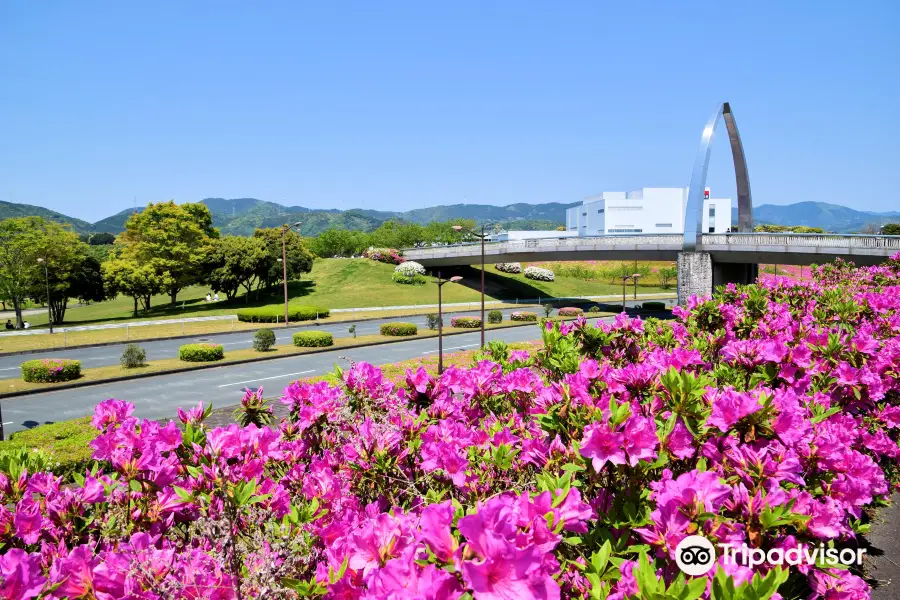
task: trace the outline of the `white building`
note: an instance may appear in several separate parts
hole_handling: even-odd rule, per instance
[[[644,188],[631,192],[605,192],[600,195],[586,198],[582,205],[567,209],[567,232],[580,237],[588,236],[637,234],[684,233],[684,216],[689,190],[685,188]],[[731,199],[711,199],[707,188],[703,211],[703,233],[725,233],[731,225]]]
[[[577,237],[578,233],[574,231],[557,231],[506,231],[491,234],[488,241],[497,242],[516,241],[538,239],[561,239],[573,237]]]

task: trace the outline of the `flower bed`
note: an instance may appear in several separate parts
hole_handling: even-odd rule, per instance
[[[558,310],[558,316],[578,316],[584,314],[583,309],[575,307],[563,307]]]
[[[554,272],[548,269],[534,266],[529,266],[524,271],[524,276],[529,279],[540,281],[548,281],[546,282],[554,281],[555,277]]]
[[[460,316],[451,318],[451,327],[460,328],[471,328],[473,329],[480,328],[482,324],[482,320],[477,317]]]
[[[325,347],[333,345],[333,337],[331,333],[319,331],[305,331],[294,333],[292,337],[293,344],[298,347]]]
[[[515,321],[536,322],[538,317],[536,313],[532,312],[522,311],[517,311],[510,314],[510,321]]]
[[[403,322],[384,323],[380,327],[380,334],[386,336],[411,336],[417,334],[417,325],[413,323]]]
[[[362,253],[363,257],[380,262],[398,265],[406,261],[398,250],[389,248],[369,248]]]
[[[522,269],[520,263],[515,262],[513,263],[496,263],[494,266],[496,270],[506,273],[515,274],[521,273]]]
[[[407,371],[405,389],[399,389],[371,364],[357,363],[338,374],[340,384],[292,383],[281,398],[290,415],[276,427],[205,428],[203,405],[179,413],[185,427],[134,418],[132,405],[109,399],[96,407],[93,423],[100,434],[91,444],[98,468],[78,474],[73,486],[39,471],[0,477],[0,571],[22,598],[136,597],[152,599],[293,597],[482,599],[543,598],[770,598],[777,587],[781,598],[866,599],[870,588],[857,572],[828,563],[779,568],[716,557],[708,574],[685,579],[676,565],[675,549],[692,534],[712,542],[776,553],[823,547],[853,550],[866,527],[863,510],[888,496],[900,473],[900,255],[887,266],[853,270],[841,264],[819,268],[811,282],[780,280],[739,288],[728,286],[716,300],[692,298],[669,322],[618,317],[613,324],[553,323],[542,331],[544,347],[532,353],[498,351],[468,368],[449,367],[439,379],[420,369]]]
[[[284,304],[266,306],[240,309],[236,311],[237,319],[242,322],[261,323],[284,323]],[[330,310],[326,308],[307,305],[289,305],[288,312],[289,320],[293,322],[299,321],[312,320],[319,318],[325,318],[329,316]]]
[[[182,345],[179,349],[179,359],[188,362],[208,362],[220,360],[224,358],[224,347],[220,344],[202,343],[197,344],[190,344]]]
[[[23,362],[21,365],[21,372],[23,381],[37,383],[49,383],[69,381],[80,377],[81,362],[77,360],[67,359],[38,359]]]
[[[395,272],[407,277],[413,277],[417,275],[425,275],[426,271],[423,265],[414,261],[407,261],[400,264],[395,267]]]
[[[403,274],[399,272],[393,272],[391,278],[393,282],[402,284],[407,285],[417,285],[426,283],[426,279],[421,276],[417,275],[408,276]]]

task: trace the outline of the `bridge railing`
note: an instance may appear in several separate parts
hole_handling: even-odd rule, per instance
[[[576,248],[588,245],[599,246],[640,245],[646,244],[661,245],[680,245],[683,241],[683,234],[635,234],[620,236],[589,236],[562,238],[545,238],[522,240],[510,240],[485,243],[485,248],[505,248],[513,250],[522,249],[557,248]],[[441,246],[439,245],[401,249],[405,253],[437,249],[446,250],[448,254],[458,253],[453,250],[457,248],[467,250],[473,247],[480,247],[480,242],[472,242]]]
[[[770,233],[759,232],[749,233],[702,234],[702,246],[753,246],[820,247],[878,249],[900,249],[900,236],[869,235],[863,234],[830,234],[808,233]]]

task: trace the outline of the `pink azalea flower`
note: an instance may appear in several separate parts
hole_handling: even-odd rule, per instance
[[[595,471],[599,472],[607,461],[615,465],[625,464],[626,458],[624,447],[624,434],[611,431],[607,423],[595,423],[585,427],[584,438],[581,443],[580,450],[581,455],[592,460]]]

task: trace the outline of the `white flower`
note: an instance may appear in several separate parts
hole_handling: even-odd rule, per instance
[[[524,271],[524,276],[530,279],[542,281],[554,281],[555,276],[553,271],[543,268],[533,266],[529,266]]]
[[[426,271],[424,267],[420,263],[413,261],[407,261],[400,264],[395,267],[395,272],[407,277],[412,277],[416,275],[424,275]]]
[[[516,274],[521,272],[521,264],[517,262],[512,263],[499,263],[495,264],[495,268],[499,271],[503,272]]]

